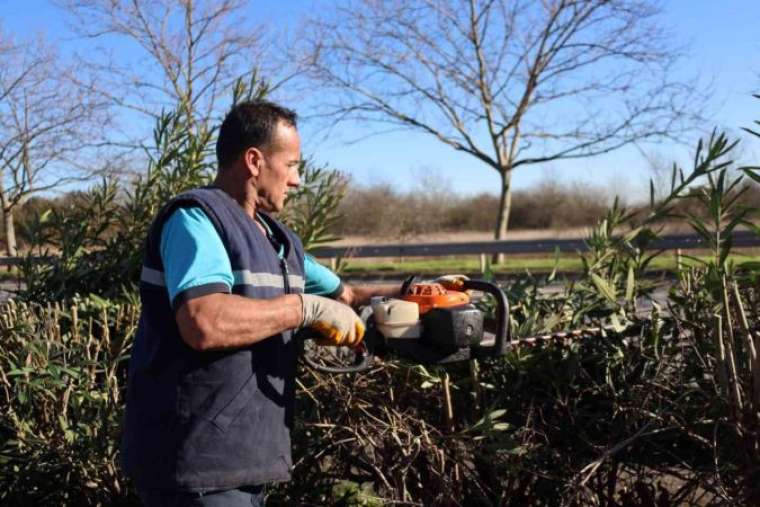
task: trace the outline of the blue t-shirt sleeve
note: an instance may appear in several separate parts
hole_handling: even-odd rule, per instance
[[[223,292],[230,292],[234,282],[230,261],[221,239],[213,224],[203,210],[197,207],[176,209],[167,220],[162,228],[160,249],[164,270],[165,283],[174,308],[183,300],[212,293]]]
[[[343,289],[340,278],[329,269],[318,263],[315,258],[308,254],[304,254],[305,285],[305,293],[330,297],[335,297],[339,296]]]

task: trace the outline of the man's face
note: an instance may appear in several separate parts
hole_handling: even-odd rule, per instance
[[[298,171],[301,159],[300,144],[300,138],[295,128],[283,122],[278,122],[271,144],[267,147],[261,150],[263,157],[263,161],[257,183],[257,207],[265,211],[278,212],[282,210],[289,190],[296,187],[300,184],[300,177]]]

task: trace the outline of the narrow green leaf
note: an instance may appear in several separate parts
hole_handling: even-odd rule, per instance
[[[505,409],[498,409],[489,413],[487,417],[491,420],[495,420],[498,419],[504,415],[508,411]]]
[[[616,293],[613,287],[612,287],[602,278],[598,275],[594,273],[590,273],[591,279],[599,294],[606,298],[610,302],[616,304],[617,300]]]
[[[560,251],[559,247],[555,247],[553,268],[550,274],[547,278],[548,281],[551,282],[555,279],[559,264],[560,260]]]
[[[623,325],[620,321],[618,314],[613,314],[611,315],[610,316],[610,320],[613,330],[617,333],[621,333],[625,330],[626,326]]]
[[[746,167],[741,169],[744,173],[746,175],[753,180],[758,183],[760,183],[760,173],[756,172],[760,170],[760,168],[756,167]]]
[[[631,265],[628,270],[628,275],[627,277],[625,299],[630,303],[633,303],[634,294],[635,286],[635,277],[634,270]]]

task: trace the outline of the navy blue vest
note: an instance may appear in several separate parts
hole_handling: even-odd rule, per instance
[[[285,257],[280,259],[268,240],[238,203],[220,189],[211,187],[193,190],[177,196],[160,211],[148,234],[140,289],[142,312],[130,359],[126,409],[122,440],[122,462],[125,470],[139,488],[196,491],[224,489],[288,480],[292,464],[290,437],[294,405],[294,380],[297,352],[291,330],[243,348],[229,351],[197,352],[181,339],[168,293],[164,284],[160,245],[162,225],[177,207],[200,206],[212,221],[224,244],[230,259],[235,282],[232,292],[246,297],[268,299],[287,293],[301,293],[304,286],[303,248],[298,236],[267,214],[260,214],[285,249]],[[226,287],[207,286],[199,287],[197,293],[226,291]]]

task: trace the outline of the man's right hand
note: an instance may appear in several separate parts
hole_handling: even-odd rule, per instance
[[[363,322],[349,306],[331,299],[319,296],[306,294],[300,294],[303,307],[303,318],[302,327],[310,327],[319,333],[323,337],[316,343],[326,346],[345,346],[354,347],[360,344],[363,338],[365,330]]]

